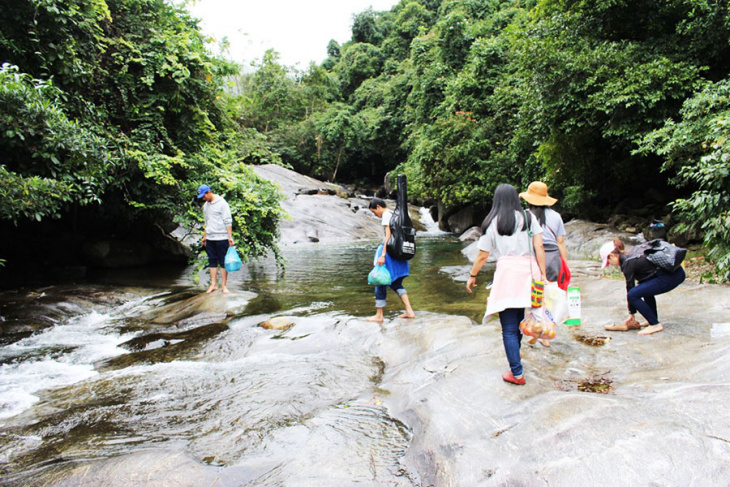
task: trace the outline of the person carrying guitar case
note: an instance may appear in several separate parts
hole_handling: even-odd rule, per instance
[[[415,232],[408,214],[406,180],[405,175],[398,175],[398,192],[397,205],[395,211],[389,210],[383,200],[379,198],[373,198],[369,205],[369,209],[376,217],[380,218],[384,229],[384,241],[377,249],[374,260],[375,265],[385,265],[391,275],[392,282],[389,286],[400,296],[405,308],[405,313],[401,314],[399,318],[415,318],[403,281],[409,274],[409,261],[415,254]],[[388,285],[376,285],[375,289],[376,305],[376,314],[366,321],[383,322]]]

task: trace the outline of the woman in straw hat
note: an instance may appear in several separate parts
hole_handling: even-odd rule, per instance
[[[567,289],[567,283],[559,281],[561,269],[566,264],[561,264],[561,260],[567,262],[567,248],[565,242],[565,229],[561,215],[550,207],[559,200],[548,195],[548,189],[545,183],[538,181],[534,181],[528,187],[527,191],[520,193],[520,197],[528,202],[530,211],[536,216],[543,230],[543,243],[546,255],[546,262],[547,280],[557,282],[562,289]]]
[[[534,181],[528,187],[527,191],[520,193],[520,197],[524,199],[529,205],[530,212],[536,216],[543,230],[542,236],[546,262],[546,276],[548,281],[557,282],[560,288],[566,290],[570,279],[570,275],[567,263],[567,248],[565,242],[565,229],[561,215],[550,207],[555,204],[558,200],[548,195],[548,189],[545,183],[538,181]],[[546,347],[550,347],[550,341],[541,339],[540,343]],[[535,343],[534,336],[528,343]]]

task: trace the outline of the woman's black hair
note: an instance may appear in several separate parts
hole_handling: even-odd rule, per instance
[[[482,232],[484,233],[495,218],[497,221],[497,230],[499,235],[507,236],[512,235],[515,231],[516,221],[515,212],[522,214],[523,210],[519,198],[517,191],[514,187],[508,184],[501,184],[495,189],[491,210],[482,223]],[[523,215],[522,231],[527,230],[527,222]]]
[[[382,199],[375,197],[373,198],[372,198],[369,204],[369,209],[375,209],[379,207],[387,208],[386,203]]]
[[[541,226],[545,226],[546,222],[545,209],[548,207],[544,206],[540,206],[529,204],[529,209],[538,220]]]

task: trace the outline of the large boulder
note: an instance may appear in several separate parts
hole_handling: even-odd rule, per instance
[[[469,242],[477,240],[482,236],[482,232],[480,226],[474,226],[463,232],[459,237],[459,240],[463,242],[469,241]]]
[[[460,234],[474,225],[475,219],[475,212],[473,206],[469,205],[460,209],[447,217],[447,223],[450,230],[454,233]]]
[[[695,229],[681,230],[679,225],[674,225],[667,233],[666,238],[669,242],[682,247],[686,247],[689,243],[699,241],[700,239],[698,233]]]
[[[285,244],[344,241],[360,239],[381,238],[383,230],[379,220],[368,210],[369,201],[361,198],[349,198],[350,191],[346,188],[335,184],[322,182],[277,165],[254,166],[254,171],[261,177],[278,184],[285,198],[282,202],[282,207],[292,219],[281,221],[281,241]]]

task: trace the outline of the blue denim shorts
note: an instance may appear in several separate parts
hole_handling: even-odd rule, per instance
[[[383,308],[386,306],[386,302],[387,288],[389,287],[395,291],[398,295],[400,297],[407,293],[407,292],[402,283],[405,277],[408,276],[404,276],[399,278],[392,282],[391,286],[379,285],[375,287],[376,308]]]

